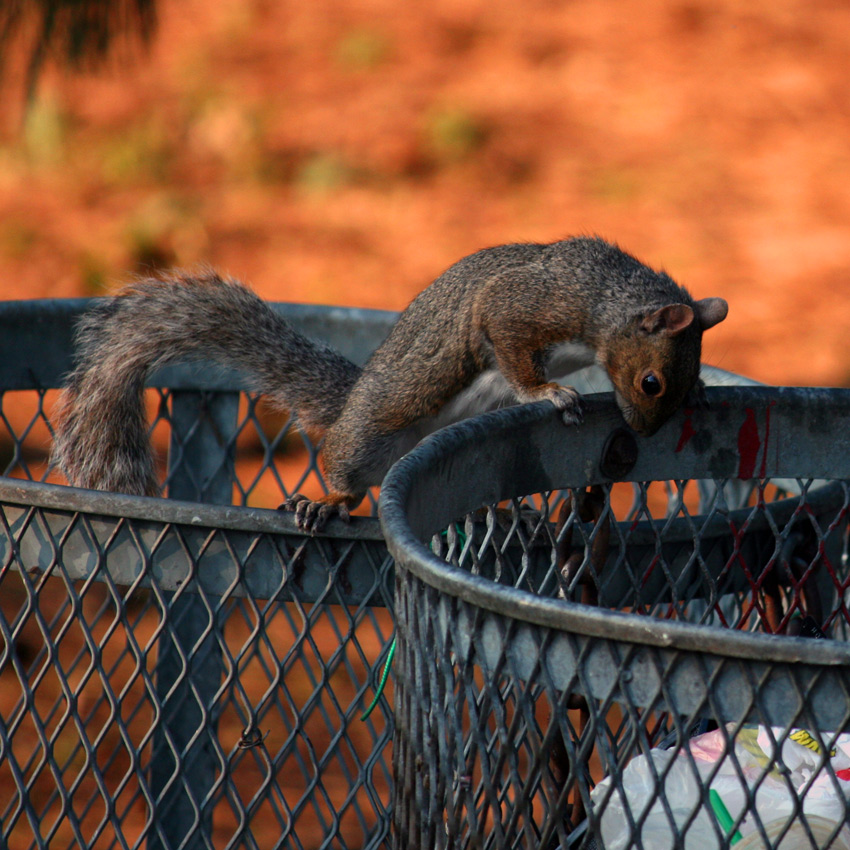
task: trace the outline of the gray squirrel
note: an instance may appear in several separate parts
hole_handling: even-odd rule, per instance
[[[307,432],[324,438],[322,457],[329,493],[317,501],[295,494],[280,507],[294,511],[299,528],[316,532],[334,513],[346,519],[370,486],[380,484],[389,467],[428,433],[448,423],[497,406],[541,400],[551,401],[567,425],[582,421],[582,400],[575,389],[548,381],[566,355],[575,361],[576,352],[606,368],[624,419],[638,434],[651,435],[679,408],[699,380],[702,332],[725,319],[728,304],[721,298],[694,299],[664,272],[654,271],[614,245],[589,236],[547,244],[511,244],[480,250],[451,266],[413,300],[362,369],[329,346],[306,338],[244,285],[209,272],[194,276],[177,273],[132,284],[85,315],[77,328],[78,362],[60,399],[53,459],[73,485],[141,495],[158,493],[143,403],[144,382],[151,371],[171,362],[203,358],[234,366],[252,376],[252,387],[292,413]]]

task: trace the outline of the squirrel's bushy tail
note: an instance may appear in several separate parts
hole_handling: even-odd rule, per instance
[[[289,409],[306,429],[322,433],[338,418],[347,396],[361,369],[329,346],[304,337],[247,287],[208,271],[199,275],[178,274],[134,283],[84,316],[77,329],[78,363],[60,397],[52,460],[75,486],[141,495],[159,492],[149,440],[143,395],[145,381],[152,371],[172,362],[205,359],[244,371],[251,382],[250,388],[271,397],[274,403]]]

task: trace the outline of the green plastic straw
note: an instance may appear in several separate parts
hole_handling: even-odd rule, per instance
[[[734,822],[728,810],[722,800],[718,792],[713,789],[709,789],[709,800],[716,818],[722,830],[728,836],[732,827]],[[740,831],[736,830],[730,837],[730,844],[734,844],[741,840]]]
[[[361,721],[366,721],[378,703],[383,692],[388,678],[396,648],[396,638],[394,637],[390,647],[379,684],[372,702],[361,716]]]

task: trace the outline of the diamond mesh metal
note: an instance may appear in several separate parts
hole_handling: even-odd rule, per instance
[[[290,518],[272,510],[291,492],[321,493],[323,487],[316,449],[283,414],[271,414],[255,396],[238,393],[239,377],[199,368],[171,370],[147,398],[166,501],[58,488],[47,464],[55,389],[70,362],[72,322],[86,303],[3,304],[0,321],[10,354],[0,366],[0,788],[0,846],[9,850],[123,848],[375,848],[389,845],[391,711],[392,678],[369,719],[360,716],[372,701],[392,636],[392,566],[370,500],[352,524],[312,538],[297,532]],[[363,360],[392,319],[390,315],[286,307],[300,315],[309,329]]]
[[[848,521],[850,513],[849,394],[767,389],[711,393],[709,410],[684,413],[654,439],[640,442],[628,483],[612,484],[601,471],[615,420],[609,409],[592,407],[585,425],[569,436],[546,407],[500,412],[435,435],[395,467],[382,489],[382,523],[396,563],[397,658],[394,821],[397,847],[508,848],[674,848],[755,847],[844,847],[850,805],[850,691]],[[711,791],[716,791],[731,817],[725,822]],[[756,434],[749,455],[741,438]]]
[[[358,718],[373,697],[376,668],[393,633],[386,589],[387,559],[378,540],[345,541],[341,558],[332,548],[308,555],[311,541],[294,543],[287,535],[206,528],[123,519],[104,524],[98,515],[5,504],[0,515],[5,552],[0,579],[0,628],[4,641],[0,726],[0,819],[4,847],[313,847],[332,840],[337,847],[380,846],[387,833],[389,710],[385,701],[366,723]],[[374,592],[355,605],[335,585],[355,547],[374,569]],[[110,577],[111,548],[123,534],[138,551],[135,580],[119,584]],[[327,581],[318,593],[303,592],[288,576],[299,557],[322,558]],[[222,594],[207,592],[203,580],[206,553],[231,558],[233,579]],[[264,600],[252,590],[253,552],[262,549],[262,570],[276,573],[277,591]],[[67,561],[84,547],[91,552],[84,579]],[[178,576],[191,576],[176,589],[159,575],[163,558]],[[51,554],[43,568],[24,555],[37,546]]]

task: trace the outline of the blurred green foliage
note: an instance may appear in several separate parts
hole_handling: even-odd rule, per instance
[[[470,111],[459,107],[437,109],[427,119],[425,129],[425,144],[429,153],[439,162],[457,162],[467,158],[482,148],[488,137],[487,126]]]
[[[335,58],[340,67],[351,71],[371,70],[383,64],[391,54],[391,44],[387,36],[377,30],[365,28],[357,28],[347,33],[341,38],[336,47]]]

